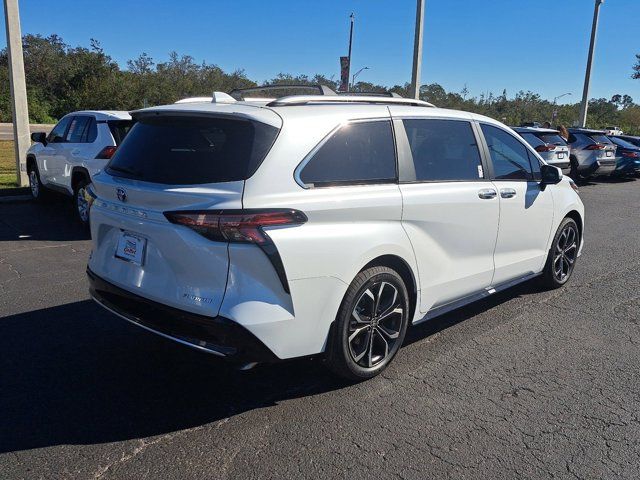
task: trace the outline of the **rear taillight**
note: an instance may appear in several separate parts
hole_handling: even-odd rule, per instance
[[[607,147],[603,144],[597,143],[593,144],[591,144],[585,147],[585,150],[603,150]]]
[[[277,209],[250,210],[194,211],[180,211],[164,212],[165,217],[172,223],[185,226],[205,237],[215,241],[223,241],[249,243],[264,245],[271,243],[270,239],[263,229],[265,227],[294,225],[306,223],[307,219],[306,215],[300,211],[288,209]]]
[[[556,146],[557,145],[549,144],[545,144],[543,145],[539,145],[535,147],[535,150],[540,153],[542,152],[546,152],[555,150]]]
[[[640,154],[639,154],[636,152],[623,152],[620,154],[624,157],[629,158],[640,158]]]
[[[95,158],[98,159],[111,159],[117,148],[116,146],[106,146],[101,150]]]

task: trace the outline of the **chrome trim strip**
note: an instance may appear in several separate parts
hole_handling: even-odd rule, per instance
[[[226,355],[218,351],[201,346],[181,339],[176,337],[171,336],[150,328],[135,321],[110,308],[98,300],[95,296],[91,295],[92,299],[99,305],[108,311],[136,326],[144,329],[150,332],[179,343],[192,348],[221,357],[225,357]]]

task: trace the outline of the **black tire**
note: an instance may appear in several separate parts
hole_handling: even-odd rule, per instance
[[[89,227],[89,206],[85,198],[85,190],[88,184],[90,183],[88,179],[84,178],[79,180],[74,187],[73,200],[75,215],[80,224],[85,227]]]
[[[48,197],[46,188],[42,184],[37,165],[34,160],[29,166],[27,170],[29,181],[29,186],[31,195],[33,200],[39,202],[43,201]]]
[[[561,223],[554,237],[548,256],[541,279],[541,286],[546,289],[554,289],[559,288],[566,284],[570,279],[576,264],[581,239],[578,226],[572,218],[566,217]]]
[[[589,176],[585,176],[579,173],[578,168],[578,162],[575,156],[570,156],[570,171],[569,175],[572,180],[577,184],[585,183],[588,180]]]
[[[330,336],[327,347],[326,364],[336,374],[352,381],[362,380],[374,377],[385,369],[393,359],[403,342],[407,328],[410,310],[409,296],[404,282],[399,274],[390,268],[381,266],[369,268],[360,272],[350,285],[343,300]],[[377,314],[370,315],[375,310]]]

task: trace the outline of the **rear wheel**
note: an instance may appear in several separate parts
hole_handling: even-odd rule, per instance
[[[89,182],[87,179],[83,178],[75,185],[74,189],[74,193],[73,197],[77,220],[84,226],[89,226],[89,204],[86,198],[86,189]]]
[[[578,162],[576,157],[572,156],[570,159],[570,171],[569,175],[571,179],[572,179],[577,183],[582,183],[587,181],[589,177],[579,172],[578,167]]]
[[[551,289],[559,288],[568,282],[573,272],[577,259],[580,243],[579,229],[575,221],[568,217],[563,220],[558,228],[549,252],[542,278],[543,287]]]
[[[408,324],[409,310],[409,300],[406,286],[398,273],[387,267],[373,267],[360,272],[349,287],[342,302],[327,349],[327,364],[334,373],[350,380],[361,380],[374,377],[387,367],[396,354],[403,342]]]

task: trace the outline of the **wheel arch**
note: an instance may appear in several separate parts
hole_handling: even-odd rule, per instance
[[[91,180],[90,175],[87,169],[84,167],[75,166],[77,167],[73,167],[71,177],[71,187],[74,192],[76,187],[81,180],[86,179],[89,183]]]
[[[573,219],[576,223],[577,224],[580,237],[581,242],[582,241],[583,233],[583,227],[584,229],[582,216],[580,214],[577,210],[569,210],[571,211],[567,212],[564,218],[569,218]]]
[[[418,298],[418,285],[416,275],[406,260],[399,256],[394,254],[385,254],[374,258],[361,268],[359,272],[371,267],[380,266],[391,268],[399,274],[403,280],[407,288],[409,294],[410,308],[409,322],[412,322],[416,309]]]
[[[30,153],[31,154],[27,154],[26,159],[27,171],[34,166],[37,167],[37,162],[36,157],[34,154]]]

